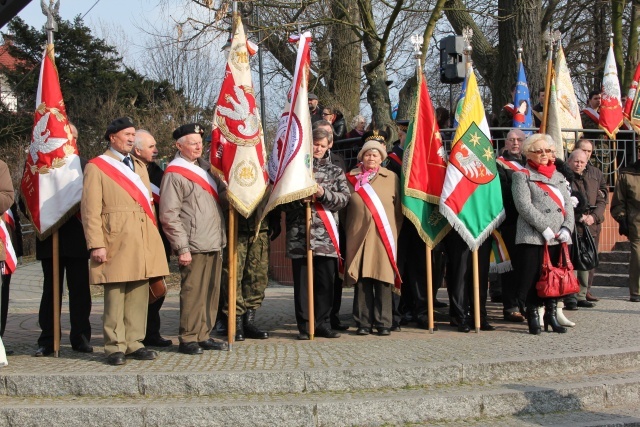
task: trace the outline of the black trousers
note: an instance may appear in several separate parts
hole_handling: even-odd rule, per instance
[[[334,298],[334,282],[337,265],[337,258],[321,256],[313,256],[313,287],[314,309],[315,327],[324,326],[330,328],[330,315]],[[294,300],[296,321],[300,332],[309,332],[308,321],[309,317],[308,304],[307,267],[307,258],[300,258],[292,259],[292,263],[294,286]]]
[[[536,306],[542,306],[543,300],[537,296],[536,284],[539,279],[541,272],[544,253],[544,245],[519,244],[517,249],[518,255],[518,261],[517,270],[521,276],[520,286],[518,293],[518,297],[525,302],[527,307]],[[549,251],[551,262],[556,266],[560,253],[560,245],[550,245]]]
[[[512,263],[512,270],[500,275],[502,287],[503,314],[511,313],[520,311],[525,302],[518,299],[518,290],[520,287],[520,274],[517,270],[517,259],[522,258],[517,252],[517,247],[515,243],[517,226],[513,224],[514,225],[502,226],[500,230]]]
[[[331,324],[340,324],[339,314],[341,307],[343,286],[343,281],[340,277],[338,269],[336,267],[336,272],[334,280],[334,290],[332,307],[330,315],[330,320]],[[340,223],[338,228],[339,232],[339,243],[341,254],[343,255],[343,259],[346,252],[346,234],[341,224]]]
[[[0,337],[4,336],[7,320],[9,300],[9,295],[10,283],[12,275],[2,275],[0,289],[1,287],[0,304]]]
[[[82,258],[60,257],[59,267],[60,299],[62,295],[62,288],[63,278],[66,270],[67,283],[69,294],[70,328],[70,341],[73,347],[79,345],[83,342],[89,343],[91,336],[91,327],[89,319],[92,304],[90,293],[89,282],[88,259]],[[42,331],[38,339],[38,346],[53,346],[53,259],[43,259],[41,262],[44,275],[43,290],[39,313],[39,323]]]
[[[160,315],[159,313],[165,299],[165,297],[161,297],[156,301],[148,306],[147,321],[146,328],[145,339],[161,339],[160,330]]]

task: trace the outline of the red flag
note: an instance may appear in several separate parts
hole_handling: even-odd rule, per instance
[[[30,218],[37,232],[41,237],[45,237],[57,229],[66,219],[77,211],[82,193],[83,177],[75,139],[72,135],[60,87],[57,69],[55,65],[53,43],[46,46],[40,73],[32,136],[21,185],[22,192]]]
[[[268,178],[265,166],[265,151],[262,128],[251,77],[248,46],[240,16],[235,15],[235,30],[227,62],[225,76],[214,115],[210,159],[213,169],[228,183],[227,196],[229,201],[238,212],[246,218],[251,215],[262,199],[267,187]]]
[[[604,130],[610,139],[615,139],[618,131],[623,122],[623,113],[621,104],[620,85],[619,87],[618,75],[613,48],[611,43],[605,65],[603,83],[603,88],[601,98],[601,104],[599,112],[599,127]]]
[[[640,132],[640,112],[638,108],[638,83],[640,80],[640,63],[638,63],[634,76],[629,89],[627,99],[624,108],[623,115],[627,122],[636,132]]]

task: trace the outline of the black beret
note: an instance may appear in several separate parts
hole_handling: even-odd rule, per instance
[[[396,124],[399,130],[401,130],[405,132],[405,134],[408,129],[409,124],[409,120],[396,120]]]
[[[197,134],[204,135],[204,130],[203,126],[198,123],[192,123],[186,124],[181,126],[174,130],[172,135],[175,140],[177,140],[182,137],[188,135],[193,134]]]
[[[387,140],[388,136],[386,132],[381,130],[373,130],[366,132],[362,135],[361,139],[363,144],[370,140],[376,140],[384,144]]]
[[[130,117],[122,117],[112,121],[107,127],[105,135],[105,140],[109,142],[109,136],[122,130],[127,128],[134,127],[135,129],[135,125]]]

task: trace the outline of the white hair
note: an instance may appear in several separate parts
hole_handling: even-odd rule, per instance
[[[144,129],[136,129],[136,131],[134,141],[134,148],[140,149],[144,148],[142,146],[143,139],[141,134],[144,134],[152,136],[150,132]]]

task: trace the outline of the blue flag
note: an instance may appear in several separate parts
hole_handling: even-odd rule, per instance
[[[466,79],[465,79],[462,84],[461,88],[461,92],[457,102],[456,105],[454,112],[453,124],[452,128],[457,129],[459,122],[459,116],[462,109],[462,107],[466,93],[466,87],[467,83]]]
[[[526,78],[524,67],[522,61],[519,61],[519,67],[518,76],[516,84],[516,89],[514,97],[514,104],[513,125],[514,128],[529,128],[533,127],[532,113],[532,109],[529,90]],[[533,133],[532,131],[526,131],[525,134],[529,135]]]

